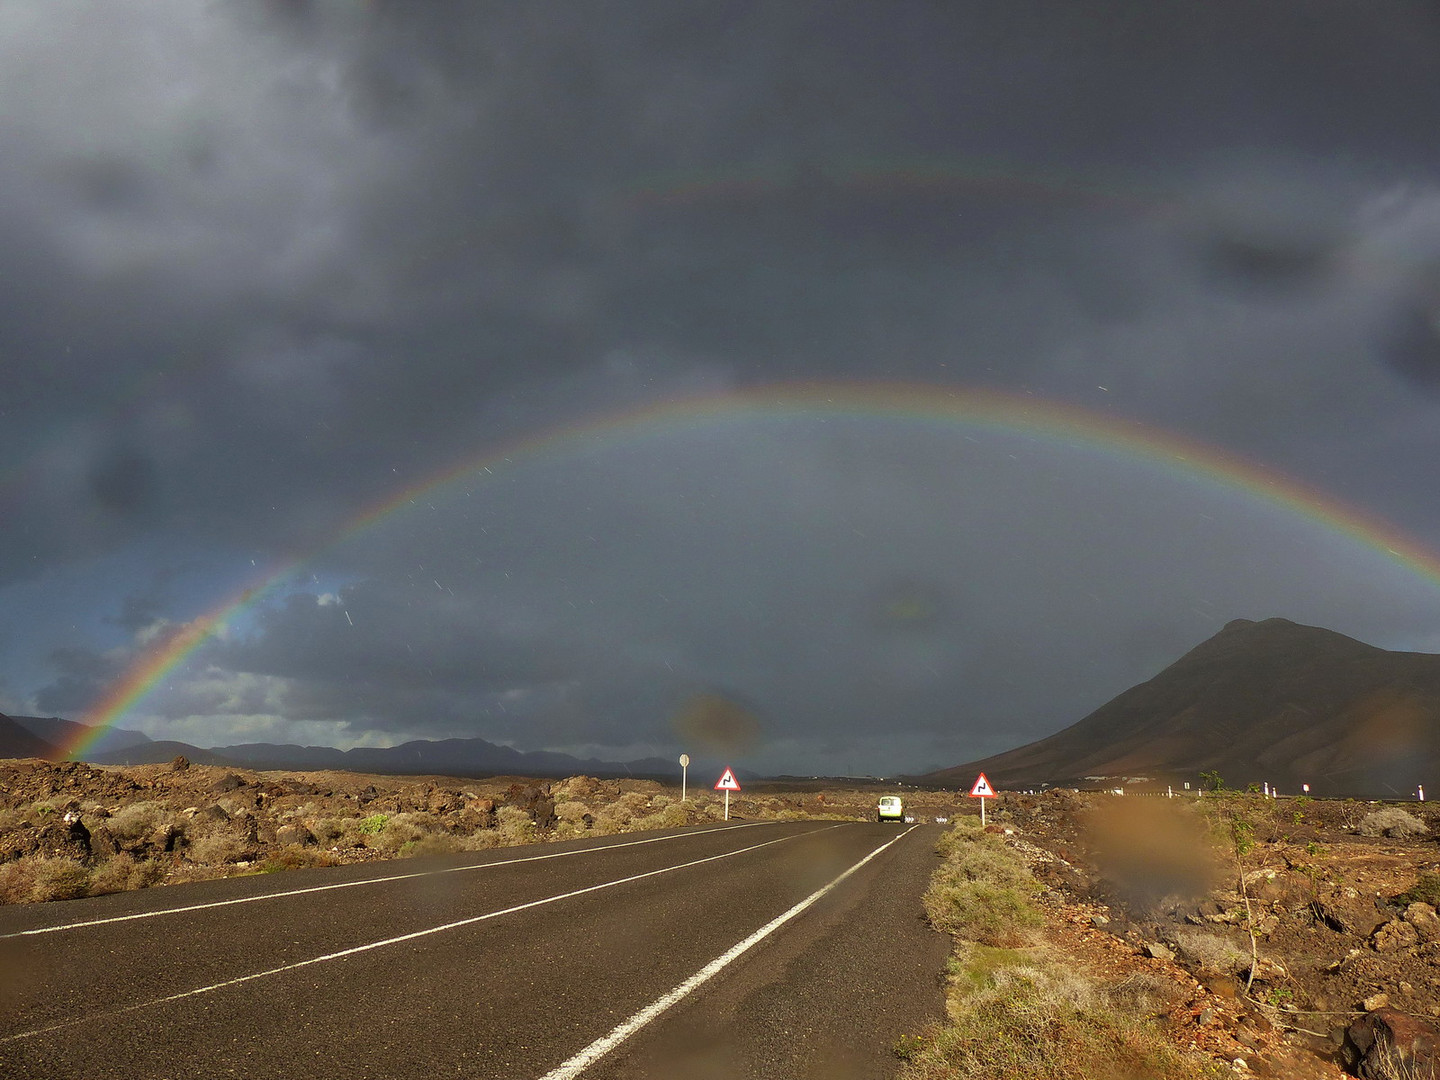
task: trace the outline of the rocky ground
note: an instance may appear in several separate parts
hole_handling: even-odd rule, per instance
[[[1236,793],[1181,799],[1053,791],[1039,796],[1003,794],[991,817],[1028,856],[1038,878],[1047,885],[1053,938],[1082,964],[1114,981],[1129,979],[1164,988],[1166,1028],[1180,1045],[1203,1049],[1243,1074],[1299,1080],[1325,1076],[1433,1077],[1440,1001],[1440,847],[1435,840],[1440,811],[1420,805],[1283,799]],[[1401,1064],[1386,1043],[1418,1048],[1417,1057]]]
[[[1329,1076],[1432,1076],[1376,1064],[1375,1040],[1420,1041],[1422,1065],[1440,1008],[1440,808],[1224,793],[1177,798],[1054,791],[1039,795],[1004,793],[988,805],[991,824],[1024,853],[1044,885],[1051,939],[1083,966],[1113,981],[1131,980],[1165,1003],[1165,1029],[1182,1046],[1199,1048],[1243,1074],[1295,1079]],[[124,767],[0,760],[0,902],[53,900],[205,878],[677,826],[717,820],[724,804],[714,793],[642,780],[390,777],[342,773],[245,772],[185,763]],[[871,820],[881,787],[752,783],[731,801],[732,819],[834,817]],[[907,812],[923,821],[976,813],[976,802],[955,793],[906,790]]]

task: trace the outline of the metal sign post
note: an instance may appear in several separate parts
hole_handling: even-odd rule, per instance
[[[686,794],[688,767],[690,760],[689,755],[682,753],[679,758],[679,763],[682,767],[682,802],[686,800]]]
[[[725,791],[725,801],[724,820],[728,822],[729,808],[729,796],[731,791],[740,791],[741,787],[731,769],[727,767],[721,777],[714,786],[715,790]]]

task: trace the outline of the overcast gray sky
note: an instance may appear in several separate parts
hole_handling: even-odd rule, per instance
[[[753,771],[890,773],[944,767],[1055,732],[1238,618],[1290,617],[1390,647],[1440,652],[1440,271],[1440,15],[1421,2],[826,2],[421,4],[340,0],[0,0],[0,712],[94,718],[207,746],[257,740],[350,746],[459,735],[616,758],[699,750],[683,718],[696,700],[727,701],[759,731],[728,763]],[[119,715],[97,710],[187,624],[212,633]]]

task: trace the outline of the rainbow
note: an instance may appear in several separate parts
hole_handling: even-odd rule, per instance
[[[238,593],[180,627],[145,653],[88,709],[83,719],[91,728],[65,750],[76,758],[209,640],[221,635],[238,616],[272,593],[298,569],[352,537],[403,511],[438,489],[480,473],[498,474],[520,462],[572,453],[577,447],[656,436],[739,419],[847,416],[957,425],[968,430],[1026,436],[1060,446],[1085,448],[1125,462],[1138,462],[1188,480],[1206,480],[1221,488],[1238,491],[1355,540],[1440,587],[1440,556],[1402,535],[1393,526],[1275,472],[1208,445],[1132,421],[1113,418],[1077,406],[1019,394],[911,383],[810,382],[763,385],[662,401],[544,429],[489,448],[400,489],[362,511],[324,547],[304,557],[269,567]]]

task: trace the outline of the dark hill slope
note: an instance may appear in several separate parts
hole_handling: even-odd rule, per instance
[[[1260,623],[1238,619],[1146,682],[1131,688],[1067,729],[1015,750],[927,775],[925,782],[969,785],[981,770],[999,787],[1012,788],[1073,783],[1088,777],[1142,776],[1196,781],[1202,771],[1217,771],[1232,787],[1268,781],[1291,793],[1308,781],[1314,793],[1388,797],[1413,793],[1417,784],[1431,781],[1440,793],[1440,655],[1384,651],[1325,629],[1270,618]]]
[[[34,758],[59,759],[62,755],[59,748],[36,735],[8,716],[0,713],[0,758]]]
[[[96,735],[96,728],[77,722],[57,717],[12,716],[12,720],[38,737],[62,750],[84,744],[87,754],[97,754],[117,749],[138,746],[150,743],[150,739],[142,733],[120,728],[110,728]]]

